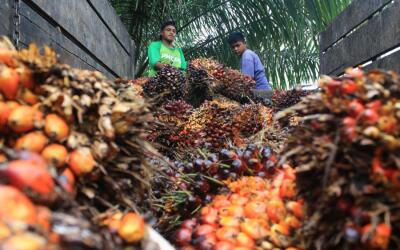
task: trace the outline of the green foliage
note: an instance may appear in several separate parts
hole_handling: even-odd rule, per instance
[[[159,1],[129,0],[110,0],[135,40],[136,46],[136,75],[140,75],[147,65],[146,52],[147,45],[158,38],[160,25],[164,20],[174,19],[178,25],[178,31],[176,45],[182,47],[188,60],[198,57],[212,57],[229,66],[237,68],[238,60],[231,51],[226,41],[227,35],[233,31],[241,31],[246,34],[248,47],[258,53],[266,67],[267,73],[270,80],[276,88],[288,88],[302,82],[315,80],[318,75],[319,62],[318,35],[352,0],[208,0],[163,0]]]

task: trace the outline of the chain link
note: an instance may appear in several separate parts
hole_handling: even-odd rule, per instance
[[[20,38],[20,29],[21,19],[20,14],[21,0],[14,0],[13,5],[14,12],[13,15],[13,26],[14,28],[13,33],[12,35],[14,44],[17,49],[19,48]]]

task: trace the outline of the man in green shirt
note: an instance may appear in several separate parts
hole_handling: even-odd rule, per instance
[[[174,21],[168,21],[161,26],[160,41],[156,41],[151,43],[148,49],[149,67],[148,76],[152,77],[155,76],[157,71],[162,68],[166,65],[171,65],[182,70],[185,70],[187,65],[184,56],[183,52],[181,48],[176,48],[173,44],[175,38],[176,32],[176,25]]]

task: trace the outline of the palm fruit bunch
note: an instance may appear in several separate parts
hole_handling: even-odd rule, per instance
[[[186,84],[186,79],[184,75],[181,70],[168,65],[157,72],[157,76],[150,78],[150,80],[143,85],[143,91],[146,97],[149,98],[154,99],[153,102],[157,105],[161,105],[166,102],[172,100],[178,100],[183,98]]]
[[[399,184],[400,166],[400,79],[395,73],[375,70],[365,73],[358,69],[348,69],[343,78],[322,77],[320,81],[322,92],[306,97],[298,104],[276,115],[277,120],[294,113],[299,116],[302,124],[294,128],[289,137],[282,160],[296,165],[297,179],[299,190],[309,208],[310,220],[305,223],[303,234],[307,249],[399,249],[400,229],[397,222],[400,215],[398,207],[400,200]]]
[[[225,249],[229,250],[276,249],[296,250],[296,246],[300,244],[297,233],[304,220],[305,214],[302,200],[296,198],[295,175],[292,168],[286,165],[283,169],[277,169],[266,178],[256,177],[242,177],[235,181],[227,183],[229,192],[223,194],[219,194],[193,218],[185,220],[175,235],[175,242],[179,249],[189,250],[196,249],[210,249],[214,250]]]
[[[182,220],[192,217],[193,213],[203,206],[209,203],[213,197],[226,187],[224,182],[228,180],[232,181],[236,180],[242,176],[257,176],[264,177],[269,176],[275,172],[274,167],[277,161],[276,156],[269,147],[263,147],[252,144],[244,148],[239,148],[223,149],[218,153],[200,152],[194,160],[189,162],[184,162],[176,161],[172,166],[164,166],[163,171],[170,177],[166,180],[164,176],[155,179],[152,186],[159,190],[156,196],[159,204],[153,207],[163,207],[157,211],[159,219],[159,229],[168,234]]]
[[[192,65],[196,68],[206,69],[207,73],[214,78],[216,82],[212,84],[212,90],[216,93],[223,95],[231,99],[241,103],[248,103],[251,99],[252,95],[251,90],[255,88],[256,85],[254,80],[251,79],[251,77],[245,75],[236,70],[231,69],[211,59],[201,58],[192,61]]]
[[[309,92],[304,90],[298,89],[294,88],[296,89],[286,90],[274,90],[272,98],[272,107],[277,111],[279,111],[294,105],[300,102],[301,98],[306,96],[310,93]]]
[[[62,197],[68,197],[73,203],[81,205],[80,211],[84,217],[90,220],[110,208],[118,207],[125,211],[145,211],[148,198],[151,194],[148,181],[156,170],[146,165],[145,153],[155,151],[145,140],[147,128],[152,119],[148,106],[145,102],[130,85],[123,82],[116,83],[109,81],[98,72],[75,69],[57,62],[55,53],[46,47],[42,55],[34,44],[19,52],[0,44],[0,146],[37,153],[51,169],[49,173],[35,166],[21,164],[10,171],[10,177],[18,186],[35,185],[30,197],[34,201],[52,203]],[[66,191],[60,196],[53,190],[54,180],[60,183],[60,189]],[[34,173],[36,178],[31,178]]]
[[[155,121],[151,128],[147,139],[151,142],[153,142],[159,151],[170,157],[174,158],[174,155],[178,154],[182,155],[188,147],[195,147],[199,142],[199,137],[194,131],[190,133],[186,131],[184,127],[190,116],[193,111],[193,107],[189,104],[182,100],[178,100],[174,101],[170,101],[166,103],[154,113]]]
[[[144,220],[138,215],[134,213],[121,214],[118,222],[115,218],[112,228],[107,224],[88,219],[81,213],[81,208],[71,198],[65,190],[74,185],[74,180],[69,181],[72,174],[65,171],[62,175],[57,176],[55,167],[47,163],[45,158],[38,154],[28,151],[17,151],[4,147],[0,149],[1,166],[0,173],[0,201],[2,205],[0,209],[0,249],[22,249],[30,250],[53,249],[122,249],[128,245],[135,249],[140,249],[138,244],[145,236]],[[127,217],[135,217],[128,221]]]
[[[185,99],[192,105],[197,109],[204,101],[213,99],[213,92],[211,86],[211,79],[206,70],[201,68],[196,68],[190,63],[187,69],[187,79],[188,83],[186,97]]]
[[[236,146],[240,146],[244,144],[247,138],[255,134],[270,123],[271,119],[271,115],[269,109],[259,104],[250,104],[242,106],[238,104],[229,102],[222,102],[215,100],[210,102],[206,102],[193,112],[185,126],[185,131],[196,131],[200,134],[202,138],[201,142],[209,151],[216,152],[232,143]]]

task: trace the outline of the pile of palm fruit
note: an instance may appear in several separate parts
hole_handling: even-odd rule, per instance
[[[297,186],[308,207],[309,219],[305,221],[302,234],[306,249],[400,249],[398,220],[400,216],[399,205],[400,147],[400,81],[395,73],[375,70],[365,73],[357,69],[347,71],[343,78],[322,77],[320,81],[322,92],[307,97],[298,104],[277,114],[277,119],[296,114],[302,122],[292,132],[281,158],[281,162],[287,162],[296,166]]]
[[[6,41],[0,45],[0,189],[0,199],[2,203],[0,222],[0,249],[45,249],[69,249],[73,248],[86,249],[123,249],[127,247],[134,249],[140,249],[147,230],[143,220],[135,211],[145,212],[150,204],[146,202],[151,194],[149,183],[155,171],[147,163],[145,159],[146,154],[154,150],[145,140],[147,128],[152,120],[152,116],[144,99],[139,97],[136,90],[127,84],[111,82],[98,72],[75,69],[57,62],[55,53],[46,47],[42,54],[34,44],[19,52],[14,50]],[[108,218],[110,214],[118,214],[117,217]]]

